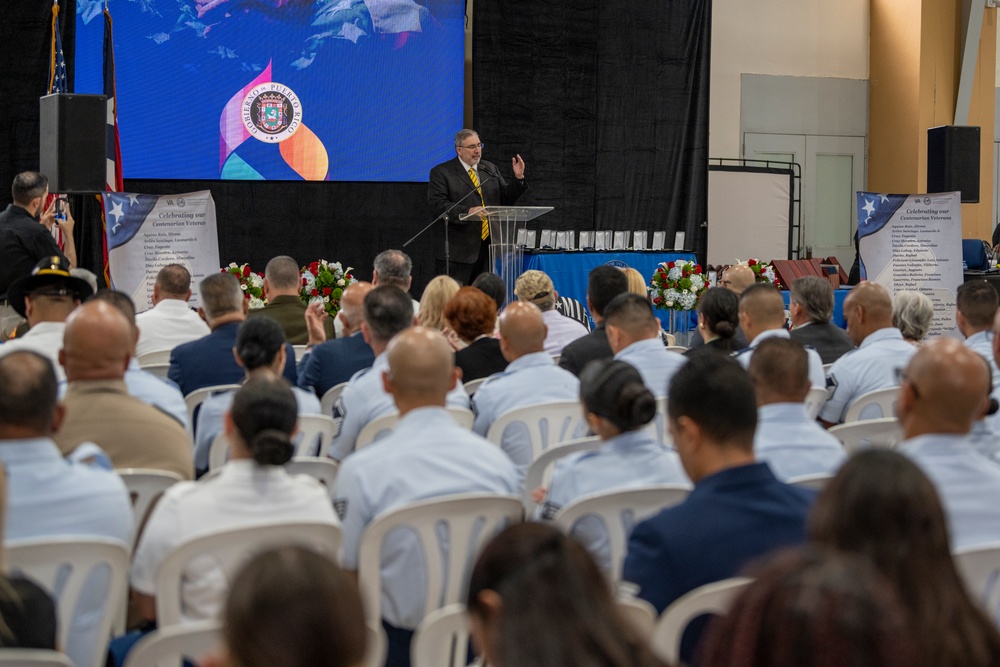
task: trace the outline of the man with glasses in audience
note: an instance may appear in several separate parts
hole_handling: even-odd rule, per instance
[[[528,187],[525,178],[525,164],[519,154],[511,159],[514,181],[507,181],[494,164],[482,159],[483,144],[475,131],[463,128],[455,137],[456,157],[433,168],[430,173],[428,187],[428,202],[435,216],[440,215],[456,204],[443,224],[449,224],[450,265],[447,274],[468,286],[476,276],[489,268],[489,228],[486,220],[461,220],[461,216],[476,212],[485,207],[499,205],[513,205]],[[436,274],[445,274],[445,244],[442,230],[435,241]]]

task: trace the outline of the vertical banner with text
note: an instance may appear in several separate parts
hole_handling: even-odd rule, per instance
[[[137,313],[152,308],[152,293],[157,273],[166,264],[181,264],[191,273],[193,294],[189,305],[196,306],[200,304],[198,286],[204,277],[218,272],[220,266],[215,205],[209,190],[175,195],[151,195],[111,192],[103,193],[107,228],[110,272],[113,288],[127,294],[135,301]]]
[[[961,239],[962,235],[960,192],[900,195],[857,192],[859,249],[861,278],[882,284],[893,294],[902,291],[919,291],[928,296],[934,305],[935,315],[929,335],[934,337],[954,329],[955,292],[963,280]]]

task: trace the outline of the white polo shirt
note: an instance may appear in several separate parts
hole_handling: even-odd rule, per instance
[[[136,324],[140,330],[140,336],[136,350],[137,355],[160,350],[170,350],[179,345],[202,338],[210,333],[210,329],[197,313],[190,308],[187,302],[176,299],[163,299],[151,309],[136,315]]]

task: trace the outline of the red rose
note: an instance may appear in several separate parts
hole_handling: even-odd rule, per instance
[[[314,288],[311,292],[311,296],[318,296],[319,294],[318,290]]]
[[[699,265],[698,267],[697,265],[694,271],[695,274],[702,274],[703,271],[701,266]]]
[[[322,291],[324,296],[328,296],[331,294],[332,290],[330,287],[324,287]]]
[[[304,286],[308,283],[307,282],[306,278],[302,277],[301,280],[301,285]]]
[[[352,280],[352,276],[350,273],[346,273],[348,274],[345,274],[344,279],[348,281]]]
[[[674,268],[675,264],[676,263],[672,261],[667,264],[668,269],[673,268]]]
[[[752,267],[756,265],[757,263],[757,261],[753,259],[749,259],[751,260],[748,260],[747,265]]]
[[[662,297],[657,296],[653,301],[653,303],[658,305],[663,303],[664,301],[663,297]]]
[[[318,271],[319,263],[317,262],[313,262],[309,265],[310,271],[315,275]]]
[[[248,277],[251,273],[251,269],[250,269],[249,265],[245,265],[242,272],[244,277]]]

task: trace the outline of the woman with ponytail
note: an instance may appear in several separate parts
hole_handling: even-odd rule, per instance
[[[192,538],[220,530],[264,524],[311,521],[338,524],[327,489],[312,477],[288,475],[282,466],[292,457],[297,417],[296,399],[287,383],[272,373],[250,377],[235,394],[223,426],[231,445],[230,459],[217,476],[197,482],[179,482],[166,491],[150,516],[135,552],[131,574],[133,613],[136,620],[146,625],[155,620],[155,579],[158,568],[169,551]],[[227,583],[210,558],[195,558],[186,566],[182,587],[182,618],[187,621],[216,618],[224,601]]]
[[[555,464],[549,490],[540,489],[535,492],[535,500],[542,501],[539,508],[540,518],[551,519],[561,507],[578,498],[595,493],[622,490],[630,487],[661,484],[690,484],[676,453],[658,440],[652,430],[646,428],[656,415],[656,400],[644,383],[641,374],[630,364],[620,360],[604,360],[591,361],[580,374],[580,394],[584,417],[591,431],[603,441],[600,449],[566,457]],[[598,518],[589,517],[579,521],[572,534],[589,549],[602,569],[607,569],[610,560],[605,529]]]

